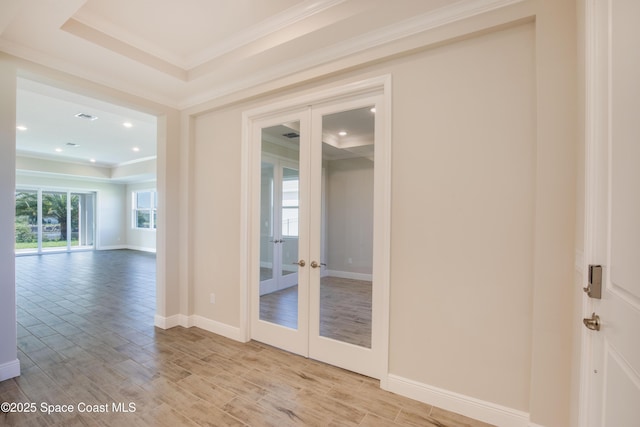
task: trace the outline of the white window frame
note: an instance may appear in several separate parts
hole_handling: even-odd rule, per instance
[[[133,190],[131,196],[132,209],[131,220],[131,228],[137,230],[157,231],[157,190],[153,189],[147,189],[145,190]],[[137,203],[138,195],[144,193],[150,193],[150,208],[138,208]],[[138,212],[145,212],[149,214],[149,227],[138,227]]]

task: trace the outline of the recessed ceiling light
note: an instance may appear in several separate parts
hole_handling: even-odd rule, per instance
[[[138,147],[134,147],[131,149],[135,152],[139,152],[140,150],[140,148]]]
[[[80,118],[81,118],[93,121],[94,120],[99,119],[97,118],[99,117],[84,113],[79,113],[74,116]]]
[[[22,125],[18,125],[17,127],[16,125],[16,129],[22,131],[26,131],[28,128],[27,127]]]
[[[340,131],[339,134],[341,136],[346,136],[347,134],[347,132],[345,131]]]
[[[132,123],[128,122],[125,122],[124,121],[123,126],[127,128],[131,128],[133,126]]]
[[[88,160],[92,163],[95,163],[96,161],[97,160],[92,158]]]
[[[373,113],[377,112],[376,111],[376,108],[374,107],[373,107],[369,110]]]
[[[59,153],[63,151],[62,148],[55,148],[55,151]]]

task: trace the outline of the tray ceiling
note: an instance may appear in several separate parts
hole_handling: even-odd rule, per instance
[[[236,91],[330,62],[419,31],[428,23],[444,24],[460,18],[460,10],[483,11],[515,0],[242,0],[3,0],[0,5],[0,50],[39,63],[177,108],[183,108]]]

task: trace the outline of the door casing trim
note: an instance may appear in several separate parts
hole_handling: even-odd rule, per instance
[[[379,371],[382,389],[387,386],[389,352],[390,280],[391,196],[391,127],[392,117],[391,88],[391,75],[387,74],[363,80],[334,83],[307,94],[279,99],[270,104],[245,111],[242,115],[241,162],[240,251],[240,335],[245,343],[251,339],[250,281],[251,257],[251,212],[255,207],[252,200],[251,173],[252,146],[251,141],[253,122],[259,120],[316,104],[321,104],[342,100],[360,95],[382,94],[386,110],[383,116],[383,132],[381,140],[383,147],[381,158],[375,160],[378,167],[382,168],[384,177],[375,192],[382,200],[374,215],[381,215],[380,228],[376,231],[379,235],[382,262],[379,266],[379,280],[382,287],[381,328],[380,334],[383,345]]]

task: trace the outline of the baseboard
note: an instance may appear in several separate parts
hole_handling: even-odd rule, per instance
[[[324,275],[334,277],[349,279],[368,281],[372,281],[372,274],[359,273],[342,271],[332,270],[326,270],[326,274]]]
[[[20,376],[20,362],[17,358],[14,360],[0,365],[0,381],[2,381],[16,377]]]
[[[156,248],[143,247],[137,246],[133,246],[130,245],[126,246],[126,249],[139,251],[152,253],[156,253]]]
[[[163,329],[169,329],[178,326],[189,327],[188,322],[188,317],[180,314],[166,317],[155,315],[154,319],[154,323],[156,327]]]
[[[189,328],[194,326],[199,328],[236,341],[242,342],[246,341],[241,333],[240,328],[232,326],[206,318],[202,316],[196,315],[187,316],[179,314],[167,317],[156,315],[154,321],[155,326],[164,329],[169,329],[178,326]]]
[[[192,315],[190,318],[190,323],[194,326],[239,342],[245,342],[244,338],[239,327],[235,327],[219,322],[197,315]]]
[[[431,405],[500,427],[536,427],[529,423],[529,414],[524,412],[446,390],[415,381],[391,374],[389,374],[386,382],[387,390]]]
[[[98,251],[105,250],[115,250],[126,249],[128,248],[127,245],[112,245],[110,246],[102,246],[96,247],[96,250],[100,250]]]

